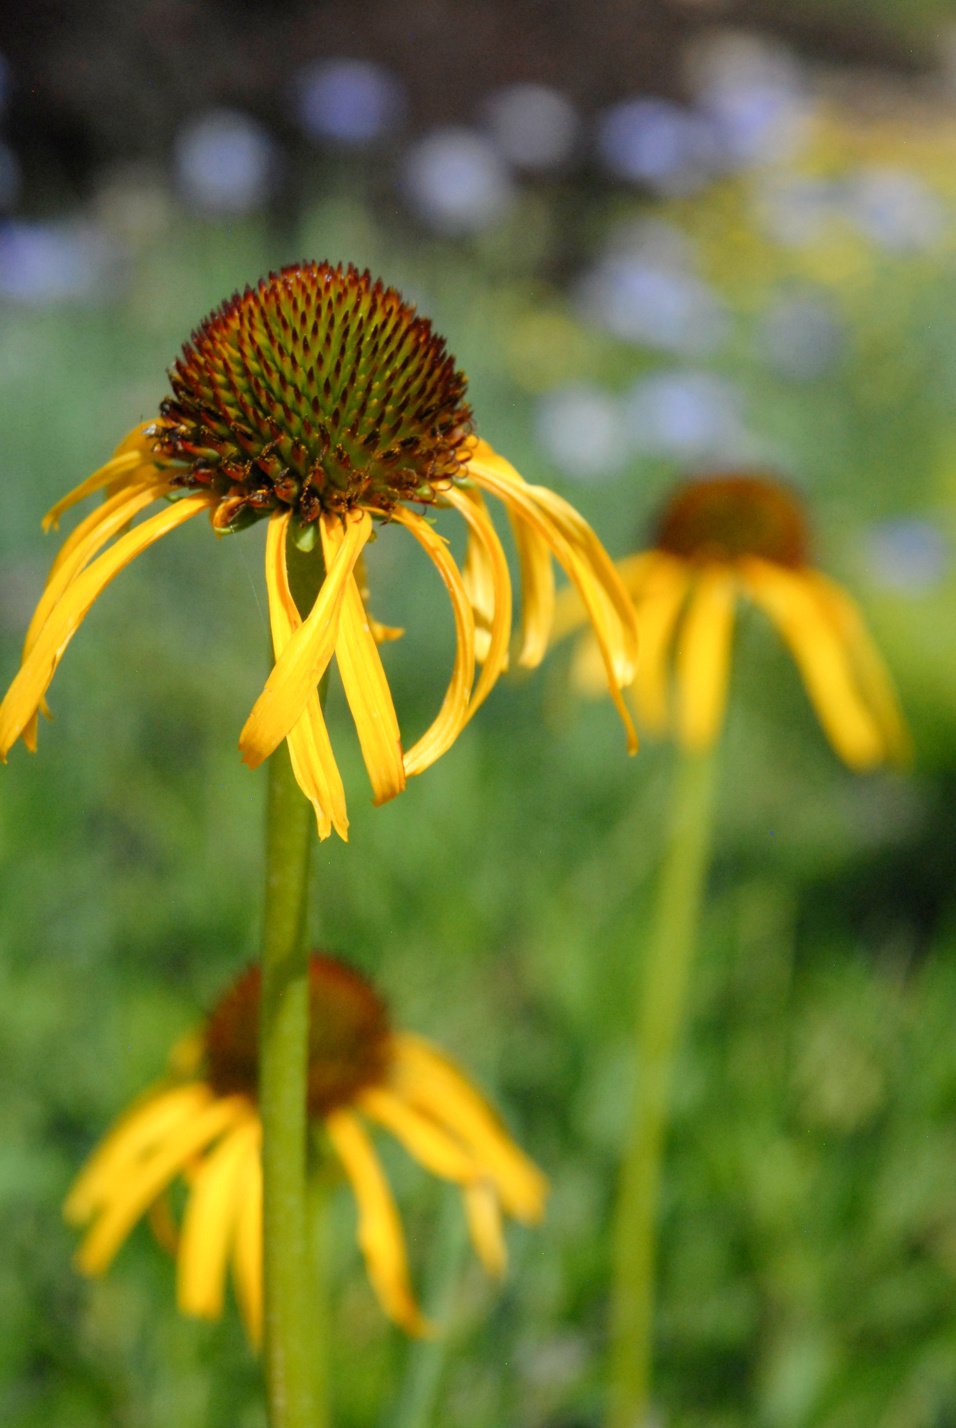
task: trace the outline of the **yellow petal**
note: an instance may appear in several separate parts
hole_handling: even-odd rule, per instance
[[[135,1223],[176,1175],[188,1165],[192,1158],[231,1126],[248,1114],[248,1103],[244,1097],[236,1096],[213,1101],[164,1140],[149,1157],[142,1158],[129,1167],[122,1181],[116,1182],[110,1195],[77,1252],[76,1261],[79,1270],[90,1275],[99,1274],[107,1268]]]
[[[147,480],[138,474],[135,484],[124,480],[119,490],[86,517],[62,544],[55,557],[44,589],[33,615],[25,638],[21,661],[28,655],[49,612],[61,597],[66,587],[110,539],[151,502],[165,493],[168,488],[160,474],[152,470]],[[31,752],[35,752],[37,744],[37,714],[33,715],[22,731],[23,740]],[[40,711],[49,717],[45,702],[41,700]]]
[[[884,737],[873,713],[861,697],[852,674],[849,652],[844,637],[835,626],[830,610],[821,602],[807,572],[785,570],[768,562],[752,560],[746,564],[746,587],[754,601],[764,609],[791,650],[809,697],[825,733],[838,755],[851,767],[868,768],[880,762],[884,753]]]
[[[83,1224],[111,1196],[117,1182],[123,1179],[134,1165],[164,1140],[175,1135],[178,1126],[190,1122],[209,1103],[211,1092],[202,1082],[156,1092],[151,1091],[133,1105],[101,1142],[76,1179],[64,1204],[64,1216],[70,1224]]]
[[[238,1122],[201,1161],[193,1180],[184,1213],[177,1262],[177,1303],[183,1313],[203,1318],[215,1319],[221,1317],[227,1264],[241,1209],[249,1188],[241,1177],[247,1166],[250,1137],[257,1137],[257,1120],[250,1103],[246,1119]]]
[[[422,546],[436,567],[448,591],[456,627],[456,645],[452,675],[439,713],[429,728],[404,756],[405,773],[409,776],[422,772],[437,760],[453,743],[467,721],[475,669],[474,618],[461,575],[445,540],[420,516],[397,505],[392,514],[394,522],[405,526]]]
[[[423,1337],[433,1332],[432,1327],[422,1315],[411,1292],[404,1235],[391,1192],[370,1140],[354,1116],[347,1111],[337,1110],[326,1116],[326,1127],[330,1140],[344,1167],[354,1190],[358,1209],[358,1238],[372,1286],[384,1311],[409,1334]]]
[[[521,610],[516,661],[522,668],[536,668],[543,660],[552,639],[555,614],[555,587],[551,547],[544,537],[517,512],[509,509],[508,514],[518,554],[521,586]]]
[[[506,666],[511,629],[512,601],[510,576],[504,551],[479,492],[453,486],[445,494],[445,499],[461,513],[469,528],[468,551],[462,577],[475,616],[476,636],[476,656],[483,661],[483,668],[469,705],[468,718],[480,706]],[[482,634],[482,649],[479,655],[478,632]]]
[[[911,737],[902,714],[892,679],[855,603],[840,586],[819,572],[811,571],[807,574],[832,617],[835,627],[844,641],[858,682],[859,689],[882,731],[884,742],[883,757],[888,761],[904,765],[911,761],[913,752]]]
[[[640,655],[632,688],[639,717],[651,731],[663,734],[669,723],[668,693],[670,681],[671,645],[675,627],[689,587],[690,571],[684,562],[654,553],[642,563],[640,579],[635,571],[631,573],[632,583],[628,585],[635,600],[641,635]]]
[[[473,1157],[441,1127],[391,1090],[379,1087],[370,1087],[362,1092],[356,1103],[358,1108],[393,1134],[413,1157],[429,1171],[439,1177],[459,1183],[466,1183],[475,1179],[482,1172]]]
[[[112,458],[88,477],[52,507],[43,520],[43,529],[56,528],[62,515],[73,506],[95,492],[120,480],[125,484],[132,481],[134,473],[156,471],[155,461],[150,446],[142,439],[142,428],[136,428],[123,441]]]
[[[344,787],[331,745],[318,693],[314,690],[307,698],[304,711],[286,736],[294,775],[303,792],[314,806],[319,839],[328,838],[333,828],[347,842],[348,822]],[[290,512],[271,519],[267,531],[265,568],[272,639],[276,660],[280,658],[302,621],[290,589],[286,559],[288,529],[291,518]]]
[[[504,1238],[499,1200],[495,1187],[486,1179],[469,1184],[463,1192],[470,1237],[478,1255],[488,1273],[499,1279],[503,1278],[507,1269],[507,1251]]]
[[[677,738],[684,747],[695,750],[708,748],[720,734],[726,704],[735,601],[735,578],[724,566],[706,566],[697,575],[678,638],[675,665],[677,692]]]
[[[297,721],[328,667],[336,642],[343,594],[355,563],[371,532],[371,518],[364,512],[348,521],[344,534],[334,519],[323,517],[335,553],[310,613],[293,634],[274,667],[240,735],[240,746],[246,764],[254,769],[271,754]]]
[[[263,1312],[263,1226],[262,1203],[261,1128],[256,1122],[254,1138],[250,1129],[245,1166],[239,1173],[245,1187],[239,1213],[234,1244],[234,1268],[237,1296],[244,1323],[251,1343],[257,1348],[261,1343]]]
[[[112,537],[122,530],[136,515],[164,492],[166,487],[151,483],[124,488],[85,517],[62,545],[55,558],[45,587],[30,623],[24,644],[24,658],[29,653],[50,610],[61,597],[66,587]]]
[[[494,1181],[502,1203],[509,1212],[524,1221],[538,1221],[543,1214],[548,1185],[545,1177],[513,1141],[489,1103],[452,1062],[426,1040],[407,1033],[394,1036],[395,1058],[393,1068],[394,1085],[398,1095],[450,1130],[471,1152],[485,1175]]]
[[[343,596],[335,657],[373,790],[374,803],[384,803],[403,791],[405,784],[400,731],[387,678],[354,574],[348,580]],[[328,565],[334,558],[334,549],[323,526],[323,547]]]
[[[120,571],[150,545],[209,506],[210,497],[204,495],[183,498],[152,516],[125,534],[88,566],[68,585],[55,607],[51,609],[33,646],[0,706],[0,757],[4,757],[37,710],[66,648],[95,599]]]
[[[624,725],[630,753],[637,749],[637,735],[619,690],[633,679],[637,647],[637,627],[633,606],[609,558],[589,526],[569,504],[545,488],[528,486],[512,467],[483,443],[479,441],[467,467],[467,475],[477,484],[497,495],[514,515],[527,525],[532,533],[544,541],[577,588],[595,632],[607,670],[609,691]]]

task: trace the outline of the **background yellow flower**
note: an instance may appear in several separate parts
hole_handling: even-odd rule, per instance
[[[359,972],[332,957],[314,953],[310,960],[309,1108],[321,1152],[337,1160],[353,1187],[358,1211],[357,1235],[372,1286],[384,1311],[410,1335],[432,1332],[417,1304],[410,1283],[404,1234],[388,1181],[364,1122],[370,1121],[387,1130],[431,1173],[460,1187],[472,1242],[488,1273],[501,1276],[507,1263],[502,1214],[533,1224],[543,1215],[547,1187],[544,1177],[510,1138],[492,1107],[449,1058],[420,1036],[391,1030],[383,1002]],[[78,1268],[89,1275],[103,1274],[139,1219],[155,1211],[159,1236],[172,1245],[177,1261],[177,1302],[182,1313],[211,1319],[221,1316],[229,1266],[249,1338],[258,1345],[262,1329],[262,1202],[261,1129],[257,1105],[260,970],[254,967],[235,984],[211,1013],[203,1032],[173,1053],[174,1076],[139,1099],[108,1134],[73,1185],[64,1209],[69,1222],[88,1228],[77,1255]],[[187,1188],[180,1225],[171,1223],[167,1194],[177,1180]]]

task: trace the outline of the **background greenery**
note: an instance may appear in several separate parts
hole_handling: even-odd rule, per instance
[[[662,1424],[911,1428],[956,1424],[956,920],[952,881],[956,668],[952,659],[956,212],[947,111],[897,101],[876,122],[822,96],[808,70],[817,126],[805,150],[670,196],[615,184],[586,161],[572,176],[522,186],[506,219],[474,236],[440,237],[383,201],[377,165],[322,153],[300,174],[303,210],[282,229],[268,212],[213,219],[164,190],[148,224],[132,224],[130,196],[95,219],[123,243],[122,279],[92,297],[3,299],[0,667],[9,679],[54,543],[39,536],[39,517],[162,398],[163,371],[196,321],[232,289],[301,254],[366,264],[422,303],[469,373],[479,430],[524,472],[571,497],[619,556],[641,543],[664,492],[702,453],[630,452],[580,471],[547,441],[568,390],[602,394],[613,414],[639,377],[685,367],[719,376],[744,411],[740,455],[782,468],[811,502],[819,563],[857,593],[900,686],[918,754],[908,774],[851,775],[828,750],[789,662],[763,621],[745,614],[737,637],[731,717],[723,747],[717,849],[668,1153],[656,1391]],[[263,777],[240,766],[235,738],[267,668],[260,530],[217,543],[200,522],[153,549],[98,602],[59,671],[38,758],[14,751],[0,796],[0,1224],[0,1415],[12,1426],[260,1428],[258,1374],[233,1310],[211,1327],[176,1318],[171,1264],[141,1227],[103,1282],[76,1278],[59,1204],[82,1159],[122,1107],[162,1071],[169,1048],[257,951]],[[600,1421],[609,1212],[624,1103],[629,1009],[673,776],[671,751],[648,742],[630,762],[610,706],[579,703],[560,648],[537,674],[503,683],[447,757],[389,807],[373,809],[336,692],[329,714],[350,793],[351,842],[317,849],[315,939],[368,969],[388,994],[396,1022],[445,1043],[492,1093],[554,1186],[545,1226],[511,1234],[512,1272],[499,1295],[461,1253],[456,1198],[385,1146],[406,1219],[417,1284],[444,1309],[448,1330],[433,1421],[463,1428],[584,1428]],[[721,337],[699,358],[611,335],[581,309],[575,284],[607,247],[648,217],[693,240],[696,271],[725,314]],[[331,1246],[337,1424],[411,1428],[406,1371],[417,1351],[383,1321],[362,1274],[343,1190]],[[450,614],[432,568],[386,530],[370,560],[375,613],[409,632],[386,656],[403,726],[413,737],[438,704],[451,652]],[[911,173],[943,215],[931,244],[883,244],[835,210],[808,240],[774,240],[759,220],[768,177],[826,179],[840,196],[856,174],[886,167]],[[766,314],[794,293],[824,305],[839,339],[826,363],[794,374],[767,360]]]

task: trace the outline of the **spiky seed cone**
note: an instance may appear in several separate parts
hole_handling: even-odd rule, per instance
[[[319,1117],[338,1107],[351,1104],[362,1087],[382,1082],[390,1054],[390,1028],[386,1007],[368,981],[354,969],[327,954],[312,953],[309,964],[310,1019],[308,1057],[308,1103],[310,1115]],[[204,1033],[205,1069],[208,1081],[218,1095],[242,1094],[254,1101],[258,1094],[259,1021],[262,971],[258,966],[249,969],[226,993],[208,1017]]]
[[[160,454],[184,469],[173,478],[179,486],[212,488],[220,498],[215,524],[230,530],[281,507],[292,507],[304,524],[324,513],[343,513],[359,505],[385,515],[400,501],[432,502],[460,470],[459,448],[470,430],[471,412],[465,400],[466,382],[441,338],[396,291],[352,267],[307,263],[288,267],[227,300],[198,326],[169,374],[173,394],[161,403],[162,422],[154,430]]]
[[[808,563],[809,539],[804,513],[794,494],[774,479],[755,473],[741,474],[712,475],[682,485],[667,504],[659,520],[655,542],[657,548],[687,559],[725,561],[744,556],[756,556],[794,569]]]

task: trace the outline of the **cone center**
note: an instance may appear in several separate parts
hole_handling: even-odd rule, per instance
[[[314,953],[309,964],[310,1020],[308,1058],[308,1106],[310,1115],[319,1118],[335,1108],[351,1104],[364,1087],[381,1082],[387,1075],[390,1052],[390,1032],[386,1008],[369,983],[358,972],[335,959]],[[217,1095],[243,1094],[253,1101],[258,1098],[259,1026],[262,975],[258,966],[248,971],[212,1011],[205,1029],[206,1076]]]
[[[656,541],[657,548],[689,560],[729,562],[741,557],[756,556],[791,568],[806,564],[808,540],[805,518],[796,498],[783,485],[760,475],[732,475],[710,477],[683,485],[667,506],[660,521]]]

